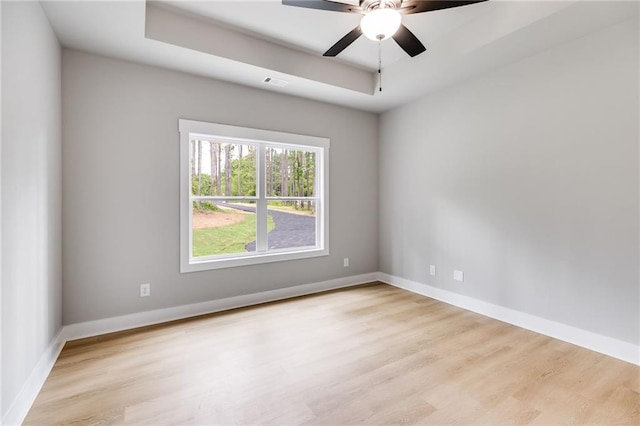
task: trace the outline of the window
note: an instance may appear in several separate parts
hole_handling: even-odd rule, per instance
[[[180,141],[180,234],[181,272],[188,272],[328,255],[328,159],[329,139],[180,119],[179,123]]]

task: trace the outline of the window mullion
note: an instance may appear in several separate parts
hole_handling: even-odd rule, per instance
[[[256,178],[257,180],[258,196],[256,212],[257,218],[257,233],[256,250],[259,252],[267,251],[268,247],[268,229],[267,212],[266,189],[266,149],[263,143],[258,146],[258,160]]]

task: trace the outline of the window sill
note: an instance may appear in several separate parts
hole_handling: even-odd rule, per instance
[[[256,254],[248,256],[224,258],[225,259],[201,259],[203,260],[192,259],[188,262],[182,262],[180,269],[180,273],[186,273],[211,270],[254,265],[317,257],[325,256],[329,255],[329,249],[313,248],[306,250],[302,250],[279,252],[273,252],[261,254]]]

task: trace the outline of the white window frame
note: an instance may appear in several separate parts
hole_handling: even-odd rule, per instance
[[[233,126],[185,119],[178,119],[178,125],[180,136],[180,272],[184,273],[299,259],[329,255],[329,217],[328,213],[329,187],[329,154],[330,142],[328,138]],[[225,142],[248,144],[256,146],[257,150],[256,181],[257,197],[226,197],[231,199],[236,198],[250,198],[266,209],[266,203],[271,199],[282,199],[286,197],[266,197],[266,181],[262,178],[265,168],[265,158],[264,151],[266,146],[272,146],[316,152],[316,170],[318,174],[315,179],[316,215],[316,247],[309,247],[268,250],[265,246],[257,247],[255,252],[192,258],[192,208],[190,165],[190,141],[194,137]],[[266,241],[267,225],[259,219],[257,229],[257,241]]]

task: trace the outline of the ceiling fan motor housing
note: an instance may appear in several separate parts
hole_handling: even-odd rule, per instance
[[[380,7],[381,0],[364,0],[360,6],[365,12],[369,12]],[[393,9],[400,9],[401,4],[401,0],[385,0],[385,7]]]

